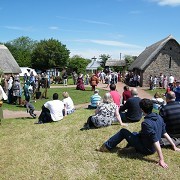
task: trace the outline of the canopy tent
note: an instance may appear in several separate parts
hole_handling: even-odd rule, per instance
[[[19,73],[19,76],[23,77],[26,72],[29,77],[32,71],[33,73],[33,75],[36,76],[37,74],[35,70],[31,68],[27,67],[20,67],[21,71],[21,73]]]

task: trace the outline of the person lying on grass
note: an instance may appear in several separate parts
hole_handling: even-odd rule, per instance
[[[171,144],[174,151],[180,151],[173,142],[168,134],[166,133],[165,124],[161,116],[157,114],[152,112],[153,107],[153,103],[151,100],[147,99],[142,99],[140,102],[140,106],[142,110],[145,114],[144,120],[141,125],[141,131],[138,133],[132,133],[126,129],[123,128],[108,140],[99,148],[97,150],[101,152],[107,152],[113,149],[114,148],[124,139],[128,142],[128,147],[130,146],[131,148],[134,147],[136,151],[141,153],[145,155],[149,155],[154,153],[157,151],[159,157],[159,161],[158,164],[164,168],[167,168],[168,166],[164,161],[164,160],[160,144],[159,142],[162,136],[164,136],[170,143]]]
[[[127,124],[123,123],[120,116],[119,112],[119,108],[118,107],[113,101],[111,94],[108,92],[107,94],[106,92],[103,98],[103,102],[98,105],[96,110],[95,111],[95,115],[89,117],[87,121],[84,125],[84,127],[79,130],[87,130],[91,128],[96,128],[105,127],[110,125],[114,122],[118,122],[119,120],[120,125],[125,126],[127,126]]]

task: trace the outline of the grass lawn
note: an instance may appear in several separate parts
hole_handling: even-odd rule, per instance
[[[91,87],[86,87],[86,91],[76,90],[76,88],[74,87],[62,87],[60,88],[49,88],[47,92],[47,95],[48,99],[44,99],[46,98],[36,100],[36,103],[34,102],[31,103],[35,106],[36,111],[37,110],[41,110],[42,105],[47,101],[52,99],[52,96],[55,92],[59,94],[59,99],[63,100],[62,99],[62,93],[65,91],[67,91],[72,99],[73,99],[75,105],[79,104],[90,103],[90,98],[92,94],[93,96],[93,91],[91,91]],[[3,104],[3,109],[13,110],[15,111],[22,110],[22,107],[21,107],[14,105],[10,105],[6,103]],[[102,98],[104,94],[105,94],[106,90],[102,90],[102,88],[99,93]],[[45,89],[41,89],[41,92],[45,91],[43,90]],[[21,97],[24,99],[24,96]],[[61,86],[63,85],[59,85],[57,86]]]
[[[123,141],[112,153],[105,153],[97,152],[95,149],[122,127],[118,123],[109,127],[84,131],[79,130],[90,115],[94,114],[94,110],[91,110],[80,108],[70,115],[65,117],[62,121],[54,123],[44,124],[34,124],[34,119],[8,119],[2,120],[2,124],[0,127],[0,179],[5,180],[10,179],[14,180],[43,179],[63,180],[86,179],[101,179],[105,180],[114,179],[156,179],[160,179],[162,180],[170,178],[172,180],[177,180],[180,175],[180,153],[167,149],[162,149],[164,156],[165,162],[169,165],[169,169],[164,169],[156,164],[158,159],[157,154],[143,157],[142,155],[133,153],[125,154],[118,154],[117,150],[125,146],[127,142]],[[132,131],[139,131],[141,122],[131,124],[126,128]],[[76,91],[76,101],[78,104],[79,96],[78,91]],[[68,89],[68,93],[70,90],[70,95],[73,96],[72,90]],[[88,99],[84,93],[83,97]],[[92,93],[91,91],[87,91],[87,93]],[[62,91],[62,89],[57,90]]]

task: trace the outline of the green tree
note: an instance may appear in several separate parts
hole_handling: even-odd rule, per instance
[[[20,66],[24,66],[31,67],[31,58],[32,52],[36,43],[36,41],[34,41],[28,37],[21,36],[23,37],[20,37],[11,41],[8,41],[5,45],[9,50],[12,54],[15,59],[19,65]]]
[[[86,69],[87,65],[92,61],[88,59],[85,59],[77,55],[76,55],[72,57],[70,59],[69,57],[68,69],[72,71],[76,71],[79,75],[79,73],[85,73],[86,71]]]
[[[59,41],[52,38],[48,40],[42,40],[38,43],[37,43],[35,48],[32,54],[32,64],[33,68],[38,69],[45,70],[51,68],[58,67],[62,68],[66,66],[67,66],[69,56],[70,52],[66,47],[66,45],[64,45],[60,42]]]
[[[126,68],[127,70],[132,63],[137,57],[136,56],[126,55],[125,56]]]
[[[111,57],[111,56],[107,54],[108,55],[104,54],[101,54],[99,57],[99,59],[101,59],[100,63],[101,67],[103,67],[104,68],[107,60]]]

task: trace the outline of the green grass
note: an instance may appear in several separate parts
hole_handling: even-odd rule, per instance
[[[36,103],[32,101],[32,103],[35,107],[36,110],[40,110],[43,104],[47,101],[52,99],[52,96],[55,92],[59,94],[59,99],[63,100],[62,99],[62,93],[65,91],[67,91],[72,99],[75,105],[80,104],[89,103],[91,95],[93,95],[93,91],[91,91],[91,87],[86,87],[86,91],[75,90],[77,89],[74,87],[68,88],[70,87],[62,87],[60,88],[49,88],[47,92],[47,95],[48,99],[44,99],[46,98],[36,100]],[[6,103],[3,104],[3,109],[6,109],[15,111],[22,110],[23,107],[21,107],[14,105],[10,105]],[[102,98],[104,94],[104,93],[108,91],[105,90],[100,90],[100,94]],[[45,89],[41,89],[41,92],[45,91],[43,90]],[[23,97],[22,97],[23,99],[25,98]]]
[[[33,123],[37,120],[31,119],[18,118],[16,119],[3,119],[0,128],[0,179],[5,180],[9,179],[24,180],[36,179],[41,180],[47,179],[58,180],[95,179],[111,180],[131,179],[164,180],[169,178],[172,180],[177,180],[180,175],[180,153],[172,151],[171,149],[162,149],[165,161],[170,167],[167,169],[163,169],[156,164],[158,159],[157,154],[143,157],[142,155],[130,153],[131,154],[118,154],[117,150],[125,146],[127,142],[123,141],[112,153],[101,153],[94,150],[122,127],[118,124],[103,128],[84,131],[79,130],[86,121],[88,117],[94,113],[94,110],[79,108],[72,114],[67,116],[60,122],[39,125]],[[91,91],[78,91],[73,88],[68,88],[67,90],[74,99],[75,103],[89,101],[89,98],[92,93]],[[131,131],[139,131],[141,122],[129,124],[130,125],[126,128]],[[52,95],[53,92],[58,91],[59,95],[66,89],[60,88],[58,89],[52,89],[48,91],[48,95]],[[39,109],[45,100],[39,100],[36,104]],[[103,94],[103,90],[99,91]]]
[[[94,110],[78,109],[75,113],[65,117],[62,121],[54,123],[38,125],[34,123],[34,119],[16,119],[2,120],[2,124],[0,127],[0,142],[1,146],[0,151],[0,179],[4,180],[9,179],[58,179],[101,179],[105,180],[114,179],[164,179],[171,178],[172,180],[179,179],[180,175],[180,153],[167,149],[163,149],[165,161],[170,167],[166,170],[156,165],[157,159],[158,159],[157,154],[144,157],[139,154],[134,154],[118,155],[117,149],[126,145],[125,141],[120,144],[116,150],[111,153],[101,153],[94,150],[122,127],[119,124],[104,128],[85,131],[80,131],[80,129],[89,116],[93,114]],[[131,124],[126,128],[132,131],[138,131],[140,128],[140,122]]]
[[[153,96],[154,96],[155,93],[158,92],[163,95],[164,93],[165,95],[166,90],[161,88],[162,89],[158,88],[157,89],[151,90],[148,89],[144,91],[146,91]]]

